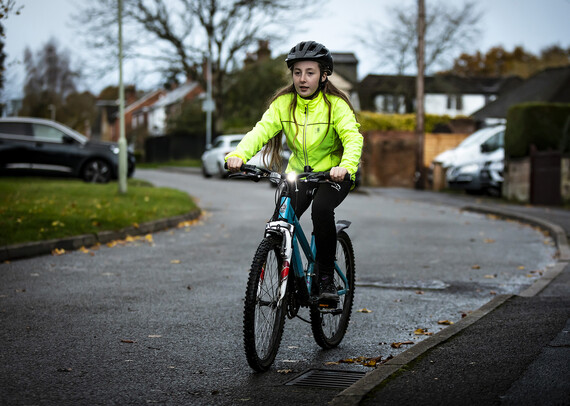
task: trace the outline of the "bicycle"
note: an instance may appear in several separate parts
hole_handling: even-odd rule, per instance
[[[278,185],[276,194],[274,214],[265,227],[264,237],[257,249],[252,262],[246,289],[243,323],[244,343],[246,358],[251,368],[260,372],[268,370],[276,358],[284,329],[285,315],[290,319],[297,317],[310,324],[316,343],[324,349],[334,348],[341,342],[346,332],[351,314],[354,299],[355,269],[353,244],[345,230],[351,225],[349,221],[341,220],[336,223],[337,243],[334,280],[340,299],[336,308],[319,303],[315,294],[318,284],[315,275],[315,258],[316,248],[313,234],[309,243],[293,210],[291,200],[296,182],[312,182],[337,184],[331,181],[328,172],[309,172],[285,175],[251,165],[243,165],[239,173],[231,174],[229,178],[247,178],[255,181],[268,180]],[[301,307],[309,307],[310,321],[306,320],[298,314]]]

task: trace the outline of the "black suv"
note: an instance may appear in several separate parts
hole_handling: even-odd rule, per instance
[[[118,177],[118,155],[119,149],[117,143],[91,141],[81,134],[64,125],[46,119],[13,117],[15,118],[0,118],[0,172],[5,174],[10,173],[59,173],[79,177],[88,182],[105,183]],[[127,155],[128,167],[128,176],[131,177],[135,168],[135,158],[130,150]]]

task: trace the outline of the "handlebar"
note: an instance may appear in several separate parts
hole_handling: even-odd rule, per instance
[[[229,178],[247,178],[256,181],[256,182],[264,178],[272,180],[280,180],[286,177],[288,175],[270,171],[269,170],[252,165],[243,164],[240,168],[240,172],[230,174]],[[296,175],[296,179],[302,182],[326,182],[331,181],[329,170],[324,172],[303,172]],[[348,172],[343,179],[345,181],[350,181],[351,177]],[[227,170],[227,163],[225,163],[223,167]]]

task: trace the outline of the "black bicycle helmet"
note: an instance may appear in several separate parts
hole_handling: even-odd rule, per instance
[[[325,68],[325,72],[329,75],[331,75],[333,71],[333,59],[330,51],[322,44],[312,41],[308,41],[299,43],[291,49],[285,61],[290,70],[295,62],[303,60],[307,60],[320,62]]]

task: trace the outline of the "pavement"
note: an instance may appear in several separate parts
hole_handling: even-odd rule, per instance
[[[570,230],[570,212],[555,208],[508,205],[496,200],[490,202],[470,201],[426,192],[422,199],[446,200],[448,204],[459,205],[464,209],[529,223],[549,232],[558,245],[557,263],[530,287],[518,295],[500,295],[458,322],[423,341],[378,367],[334,398],[330,405],[496,405],[570,405],[570,248],[567,241]]]
[[[329,404],[334,405],[476,405],[570,405],[570,247],[568,243],[570,232],[570,211],[556,208],[526,206],[506,204],[496,199],[480,199],[464,196],[399,189],[386,191],[399,197],[446,204],[507,219],[512,219],[537,226],[549,233],[557,244],[558,256],[555,266],[551,268],[529,288],[517,295],[499,295],[455,324],[444,329],[377,367],[363,378],[337,395]],[[55,247],[64,246],[71,250],[93,243],[122,238],[127,234],[132,235],[151,232],[174,226],[180,222],[196,217],[199,213],[191,213],[186,216],[141,225],[139,229],[131,229],[94,236],[81,236],[61,241],[48,241],[0,248],[0,261],[50,253]]]

